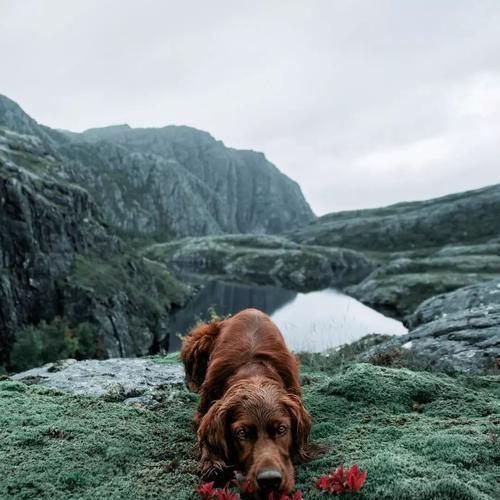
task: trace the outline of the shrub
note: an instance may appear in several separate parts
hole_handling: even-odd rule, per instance
[[[41,322],[38,326],[31,325],[21,330],[17,335],[11,354],[11,366],[16,371],[21,371],[50,362],[54,362],[59,359],[72,358],[80,359],[93,358],[103,358],[105,354],[94,326],[88,323],[81,323],[73,328],[57,317],[52,323]]]

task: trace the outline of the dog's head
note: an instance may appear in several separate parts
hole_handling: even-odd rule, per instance
[[[311,426],[311,420],[298,395],[288,393],[274,381],[265,380],[241,382],[230,389],[221,400],[215,402],[201,421],[198,433],[199,442],[209,451],[210,455],[202,458],[202,468],[208,479],[216,469],[232,468],[241,471],[251,483],[255,490],[264,493],[272,491],[290,492],[294,485],[294,473],[293,464],[308,458],[307,441]]]

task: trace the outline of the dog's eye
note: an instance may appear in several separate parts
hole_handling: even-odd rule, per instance
[[[276,432],[278,435],[282,435],[286,433],[287,431],[287,427],[284,425],[279,425],[276,430]]]
[[[244,428],[240,428],[236,430],[236,436],[241,439],[245,439],[247,436],[247,430]]]

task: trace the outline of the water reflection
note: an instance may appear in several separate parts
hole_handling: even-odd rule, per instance
[[[355,341],[367,334],[374,333],[392,335],[400,335],[408,332],[401,322],[383,315],[365,305],[353,298],[333,289],[327,289],[298,295],[291,301],[273,313],[272,317],[286,338],[289,348],[296,351],[320,352],[328,348]]]
[[[199,318],[205,321],[209,319],[209,308],[214,308],[217,313],[222,316],[233,314],[250,307],[259,309],[271,315],[275,311],[291,301],[297,296],[296,292],[277,287],[267,286],[248,285],[218,281],[210,281],[205,283],[200,291],[186,306],[175,313],[172,317],[172,330],[168,351],[172,352],[180,349],[180,340],[177,334],[186,334]]]
[[[189,303],[186,307],[176,312],[172,317],[172,333],[168,347],[170,351],[180,350],[180,340],[176,334],[186,334],[195,322],[197,317],[207,321],[209,316],[208,310],[211,306],[221,315],[233,314],[248,307],[254,307],[262,310],[271,316],[284,335],[288,345],[292,350],[316,352],[345,343],[353,341],[369,333],[380,333],[396,335],[406,333],[406,329],[400,322],[384,316],[354,299],[338,291],[331,289],[307,293],[298,293],[278,287],[268,286],[247,285],[217,281],[211,281],[206,283],[200,291]]]

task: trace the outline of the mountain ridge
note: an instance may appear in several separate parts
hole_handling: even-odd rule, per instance
[[[58,159],[58,165],[50,174],[79,185],[88,190],[100,207],[107,222],[125,232],[166,238],[231,233],[273,233],[296,227],[313,220],[315,216],[297,184],[266,159],[263,153],[226,147],[223,142],[215,139],[209,133],[186,126],[167,125],[161,128],[133,128],[125,124],[93,128],[80,133],[54,130],[39,124],[10,99],[0,95],[0,126],[20,133],[38,137],[46,151]]]
[[[297,229],[285,233],[289,238],[301,243],[337,246],[343,246],[359,250],[381,252],[401,252],[459,243],[485,243],[500,236],[500,220],[496,216],[500,211],[500,183],[420,201],[400,202],[382,207],[329,213],[319,217],[314,221]]]

